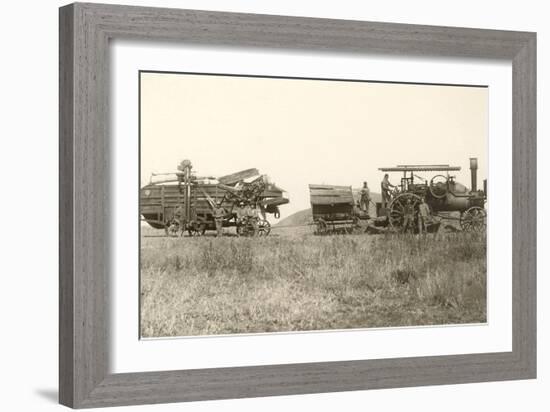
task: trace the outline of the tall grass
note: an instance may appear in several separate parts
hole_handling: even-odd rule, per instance
[[[375,236],[357,235],[320,237],[310,236],[293,237],[279,236],[252,239],[240,238],[143,238],[141,254],[141,294],[142,336],[146,337],[356,328],[482,322],[486,321],[486,241],[484,233],[451,233],[425,236]]]

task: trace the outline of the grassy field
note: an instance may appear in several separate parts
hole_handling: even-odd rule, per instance
[[[466,233],[450,233],[424,236],[398,235],[297,236],[281,230],[265,238],[240,238],[232,237],[166,238],[161,231],[143,230],[141,250],[141,331],[143,337],[178,336],[379,327],[471,323],[486,322],[486,234]]]

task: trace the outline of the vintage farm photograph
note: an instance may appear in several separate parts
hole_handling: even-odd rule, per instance
[[[139,117],[140,334],[141,338],[205,336],[485,323],[487,319],[487,253],[488,89],[483,86],[420,84],[340,79],[316,79],[143,71],[139,73]]]

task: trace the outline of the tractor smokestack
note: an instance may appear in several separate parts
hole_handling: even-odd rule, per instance
[[[478,162],[477,158],[470,158],[471,181],[471,191],[473,192],[477,191],[477,176]]]

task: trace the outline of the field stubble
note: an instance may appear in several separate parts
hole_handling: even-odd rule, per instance
[[[486,238],[484,233],[450,233],[424,236],[404,235],[371,236],[357,235],[320,237],[308,235],[297,236],[285,235],[262,238],[210,237],[190,238],[142,237],[141,252],[141,336],[157,337],[314,330],[472,323],[486,322]]]

